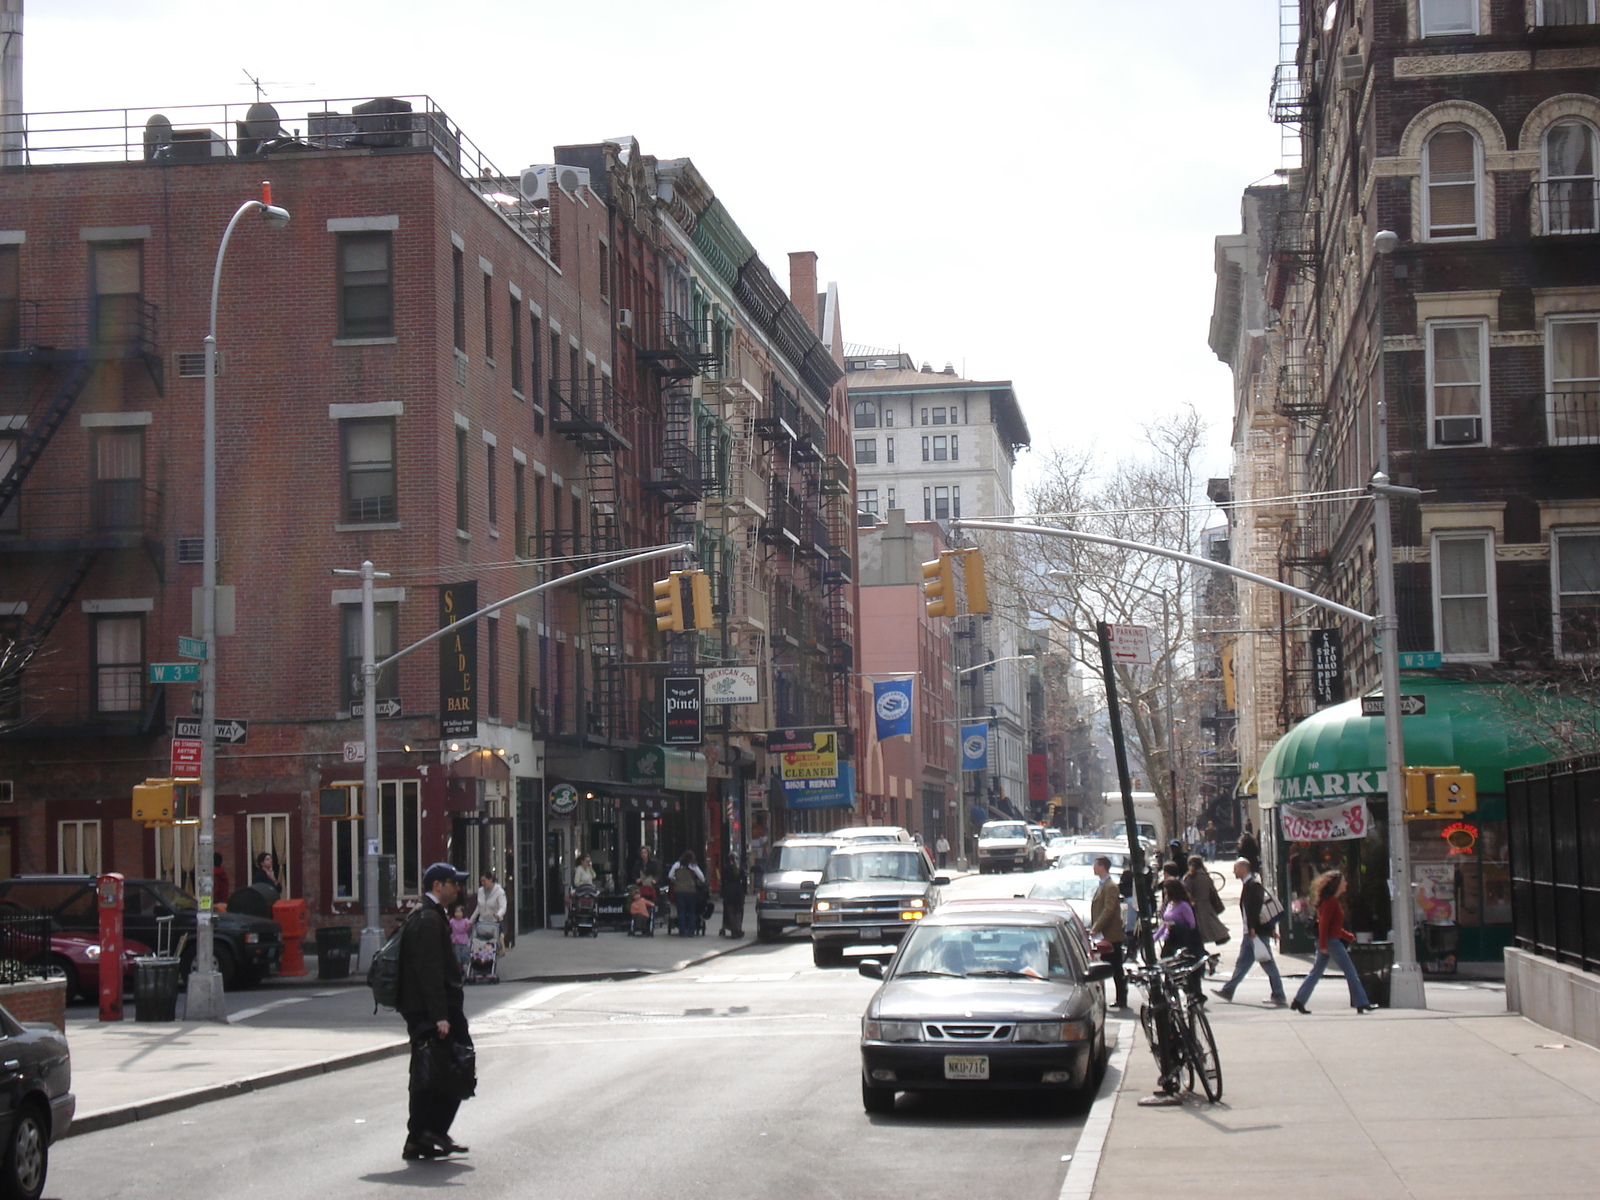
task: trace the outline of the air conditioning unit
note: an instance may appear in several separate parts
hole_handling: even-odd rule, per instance
[[[1479,444],[1482,440],[1482,419],[1476,416],[1451,416],[1435,418],[1435,443],[1442,446]]]
[[[580,187],[588,186],[590,182],[590,171],[586,168],[563,165],[533,165],[522,170],[520,177],[520,189],[525,200],[535,203],[549,203],[552,183],[570,196],[576,196]]]
[[[633,314],[631,309],[618,309],[617,318],[617,329],[625,331],[631,331],[634,326]]]
[[[1338,82],[1340,89],[1355,90],[1361,88],[1365,73],[1365,59],[1361,53],[1342,55],[1339,60]]]

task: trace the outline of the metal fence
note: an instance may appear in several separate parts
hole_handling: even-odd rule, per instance
[[[52,920],[48,915],[29,912],[0,913],[0,984],[9,984],[48,977],[50,970]]]
[[[1588,755],[1506,771],[1506,783],[1515,942],[1523,949],[1589,970],[1600,969],[1600,755]]]

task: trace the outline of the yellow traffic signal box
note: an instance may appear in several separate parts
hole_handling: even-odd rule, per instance
[[[951,551],[944,551],[935,561],[922,563],[926,611],[929,617],[952,617],[956,615],[954,576]]]
[[[1452,816],[1475,812],[1477,807],[1475,775],[1461,771],[1457,766],[1443,767],[1405,767],[1404,811],[1408,817],[1425,816]]]
[[[690,605],[692,612],[692,628],[699,630],[711,630],[715,623],[713,609],[711,582],[708,574],[702,570],[694,570],[687,573],[690,586]]]
[[[987,614],[990,610],[986,583],[985,566],[982,553],[974,548],[963,553],[963,567],[965,579],[967,610],[968,614]]]
[[[176,820],[175,787],[173,779],[146,779],[143,784],[134,786],[132,790],[132,819],[148,824],[172,823]]]
[[[681,581],[684,573],[674,571],[665,579],[654,582],[654,608],[657,630],[662,631],[682,631],[686,628]]]

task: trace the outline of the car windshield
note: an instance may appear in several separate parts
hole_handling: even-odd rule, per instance
[[[197,909],[197,903],[193,897],[166,881],[152,881],[147,886],[156,896],[159,901],[176,911],[188,911]]]
[[[831,845],[789,845],[774,847],[770,852],[766,869],[773,872],[782,871],[821,872],[835,848]]]
[[[1136,822],[1138,836],[1152,840],[1156,840],[1156,830],[1154,824],[1143,822]],[[1112,828],[1113,838],[1125,838],[1127,826],[1125,821],[1117,821]]]
[[[1120,870],[1126,868],[1128,860],[1126,853],[1121,853],[1102,851],[1071,851],[1061,855],[1058,861],[1058,866],[1092,866],[1096,858],[1105,857],[1109,859],[1112,868]]]
[[[893,977],[935,976],[1012,978],[1068,981],[1072,977],[1064,947],[1052,928],[1036,925],[983,924],[925,925],[914,929],[899,957]]]
[[[983,839],[996,839],[1001,838],[1022,839],[1026,837],[1026,826],[1021,822],[990,823],[983,826],[979,836]]]
[[[1088,900],[1092,898],[1099,884],[1099,878],[1093,875],[1069,875],[1062,878],[1043,878],[1033,885],[1028,894],[1030,898],[1069,900]]]
[[[855,854],[838,853],[828,860],[821,882],[858,881],[881,879],[926,882],[929,877],[922,855],[914,850],[886,850]]]

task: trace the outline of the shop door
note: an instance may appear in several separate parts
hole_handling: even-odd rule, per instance
[[[567,859],[567,830],[563,828],[554,828],[547,831],[545,839],[545,890],[547,914],[565,913],[565,866]]]

